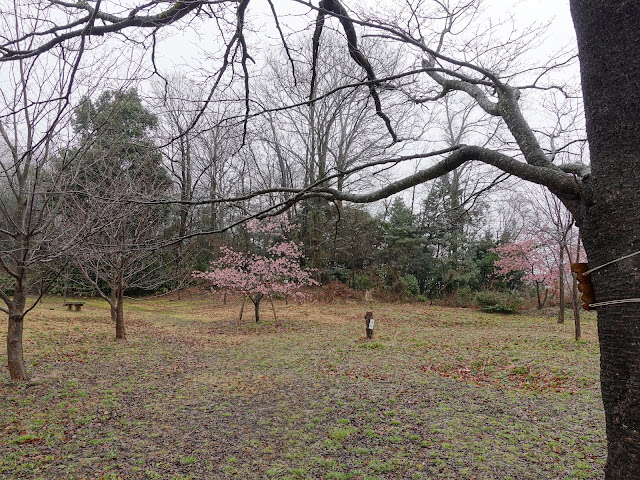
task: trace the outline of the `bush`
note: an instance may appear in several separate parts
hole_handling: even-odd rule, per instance
[[[412,274],[408,274],[403,276],[401,280],[405,285],[405,293],[412,296],[416,296],[420,294],[420,290],[419,283],[416,277]]]
[[[481,307],[483,311],[493,313],[501,313],[510,314],[517,313],[521,307],[522,301],[519,297],[507,293],[491,291],[486,291],[477,293],[475,299],[477,304]]]
[[[460,288],[449,295],[437,303],[440,305],[451,307],[471,307],[477,304],[476,295],[477,292],[472,291],[468,285],[465,285]]]
[[[336,281],[346,284],[349,280],[351,276],[351,271],[350,269],[338,266],[331,269],[331,280]]]
[[[337,300],[354,299],[358,298],[360,296],[353,290],[343,283],[339,282],[333,282],[329,284],[322,287],[319,299],[326,302],[332,302]]]
[[[356,275],[353,281],[353,288],[358,291],[369,290],[373,288],[374,284],[372,280],[367,276],[360,275]]]

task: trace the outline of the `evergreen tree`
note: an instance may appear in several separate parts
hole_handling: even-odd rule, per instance
[[[478,285],[481,272],[477,261],[475,247],[480,229],[480,220],[483,208],[482,204],[477,202],[467,206],[463,200],[464,189],[461,185],[460,177],[455,171],[437,179],[423,203],[420,218],[420,227],[433,260],[433,266],[422,279],[425,293],[431,296],[443,297],[462,289],[475,289]]]

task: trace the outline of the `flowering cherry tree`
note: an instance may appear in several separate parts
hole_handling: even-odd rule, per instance
[[[300,244],[288,238],[294,229],[285,217],[278,218],[261,221],[254,220],[247,224],[247,230],[252,239],[252,249],[244,251],[238,251],[226,246],[220,248],[220,258],[212,262],[208,272],[193,272],[194,277],[206,279],[219,289],[245,295],[253,302],[255,310],[255,320],[259,323],[259,307],[262,299],[275,293],[287,296],[292,295],[301,299],[305,297],[300,290],[303,286],[317,285],[316,281],[311,278],[311,271],[300,266],[304,256]]]
[[[549,245],[537,243],[532,239],[526,239],[498,245],[491,251],[498,255],[499,259],[494,262],[495,274],[505,276],[515,272],[523,272],[522,280],[535,285],[538,303],[538,308],[542,308],[547,299],[548,288],[558,276],[557,267],[553,253]]]

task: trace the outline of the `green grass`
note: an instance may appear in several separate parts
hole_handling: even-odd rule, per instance
[[[125,308],[128,342],[116,341],[105,302],[89,298],[80,313],[63,310],[60,299],[47,298],[25,321],[25,351],[31,382],[9,383],[5,357],[0,355],[0,427],[0,478],[37,478],[172,479],[203,478],[354,479],[447,478],[451,479],[540,478],[601,479],[605,450],[604,425],[598,381],[598,352],[594,317],[588,315],[583,322],[584,341],[574,343],[570,324],[558,325],[553,317],[496,315],[465,309],[450,309],[418,304],[308,304],[304,306],[277,304],[278,322],[274,322],[270,308],[264,308],[259,326],[246,312],[242,322],[237,321],[239,306],[231,301],[226,308],[210,297],[130,301]],[[375,340],[364,339],[364,310],[373,310],[376,318]]]

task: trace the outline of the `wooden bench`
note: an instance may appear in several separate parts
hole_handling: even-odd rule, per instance
[[[64,306],[65,306],[70,310],[72,310],[72,307],[75,308],[75,311],[80,311],[82,306],[85,304],[83,302],[73,301],[66,301],[68,302],[64,302]]]

